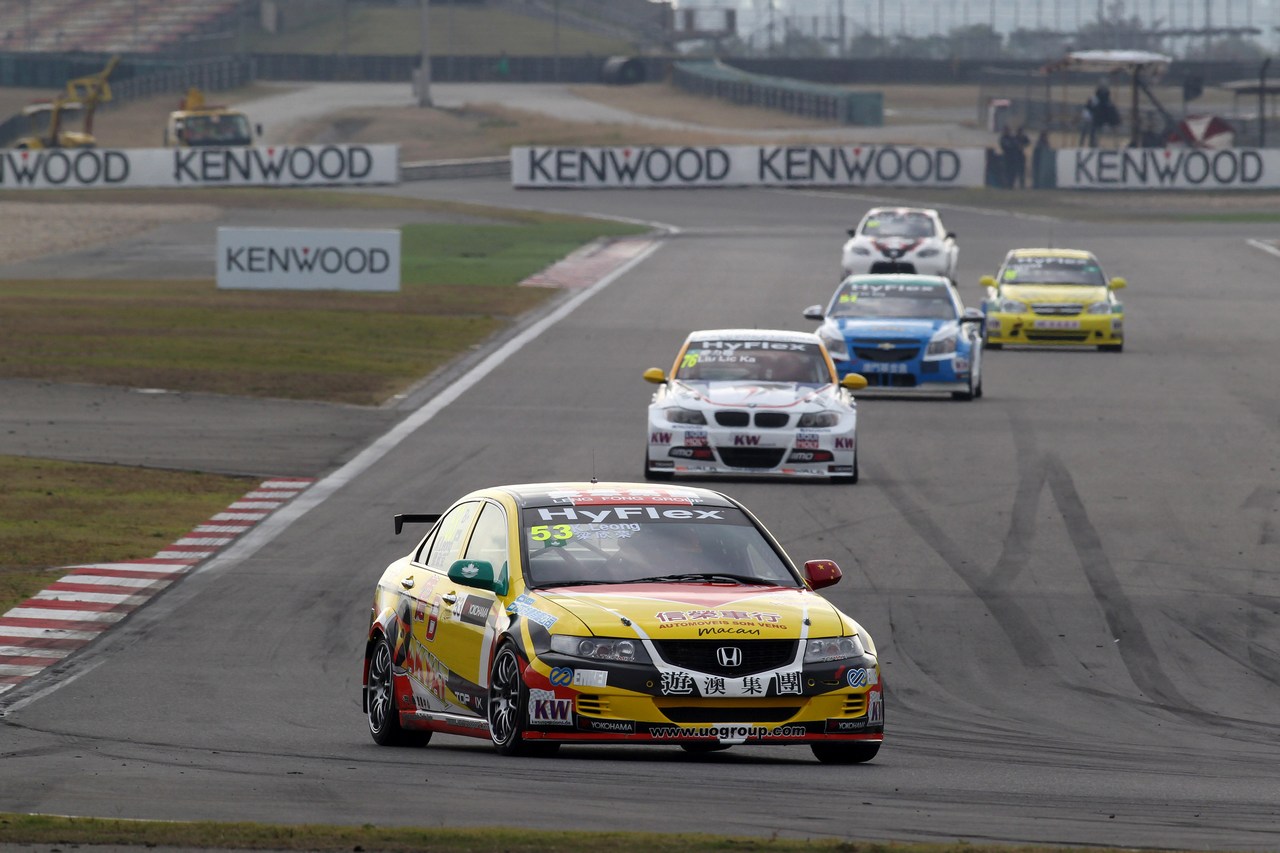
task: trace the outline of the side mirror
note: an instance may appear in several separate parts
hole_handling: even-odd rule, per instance
[[[812,305],[804,309],[803,315],[805,319],[820,321],[824,319],[823,305],[818,305]]]
[[[659,368],[650,368],[644,371],[643,378],[648,382],[655,384],[664,384],[667,380],[665,373]]]
[[[996,278],[990,275],[985,275],[980,278],[979,282],[980,286],[988,288],[998,288],[998,284]]]
[[[449,579],[461,585],[495,592],[496,585],[493,567],[491,563],[481,560],[458,560],[451,565],[447,575]]]
[[[982,323],[985,318],[981,310],[972,307],[968,307],[963,312],[960,323]]]
[[[839,582],[842,576],[842,572],[837,564],[830,560],[821,559],[808,561],[804,565],[804,576],[810,588],[815,590],[831,586]]]
[[[263,135],[264,131],[263,126],[260,122],[254,125],[256,135],[260,137]]]
[[[1109,289],[1114,290],[1125,288],[1127,284],[1126,279],[1119,277],[1111,279],[1109,283]]]
[[[857,235],[857,228],[851,228],[846,230],[846,234],[850,237],[853,237]]]
[[[949,231],[945,234],[947,239],[956,240],[958,235],[953,231]]]
[[[845,389],[851,391],[855,391],[863,389],[867,387],[868,381],[863,375],[856,373],[848,373],[840,380],[840,386]]]

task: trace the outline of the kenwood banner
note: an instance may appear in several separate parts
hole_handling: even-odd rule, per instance
[[[1126,148],[1122,149],[1063,149],[1056,153],[1057,187],[1076,189],[1119,189],[1130,190],[1161,189],[1190,190],[1274,189],[1280,186],[1280,149],[1258,149]]]
[[[642,188],[736,186],[834,186],[901,187],[983,186],[985,174],[984,150],[881,145],[829,146],[793,145],[789,146],[644,146],[603,148],[555,147],[516,147],[511,150],[512,180],[515,187],[600,188]]]
[[[398,145],[315,145],[229,148],[157,149],[78,149],[0,150],[0,189],[54,189],[234,186],[298,186],[392,184],[399,182]]]
[[[217,231],[217,288],[224,289],[324,290],[395,291],[400,290],[400,259],[401,235],[399,230],[289,229],[219,227]]]

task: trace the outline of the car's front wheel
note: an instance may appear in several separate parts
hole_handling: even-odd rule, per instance
[[[374,645],[369,663],[368,684],[367,716],[370,733],[376,743],[383,746],[425,746],[428,742],[432,732],[406,730],[400,725],[399,713],[394,700],[393,652],[389,641],[384,635],[380,635]]]
[[[559,744],[530,744],[523,739],[524,722],[528,717],[529,693],[522,676],[524,664],[512,643],[507,642],[499,649],[491,667],[487,714],[491,739],[497,752],[503,755],[545,755],[554,753]]]
[[[1118,353],[1123,351],[1123,343],[1118,344],[1106,344],[1098,346],[1099,351],[1106,352],[1114,352]]]
[[[648,457],[646,456],[644,467],[644,479],[652,481],[664,481],[673,479],[673,472],[662,470],[654,470],[650,467]]]
[[[810,744],[813,754],[823,764],[840,764],[844,765],[862,763],[869,761],[877,755],[881,743],[833,743],[826,742]]]

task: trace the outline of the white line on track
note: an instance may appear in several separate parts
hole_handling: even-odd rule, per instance
[[[1247,239],[1246,244],[1275,256],[1280,257],[1280,249],[1270,242],[1256,239]]]

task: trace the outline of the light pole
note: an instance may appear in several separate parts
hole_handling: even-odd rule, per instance
[[[429,0],[420,0],[420,30],[421,52],[420,65],[415,80],[419,107],[433,107],[430,93],[431,72],[430,67],[430,55],[428,43],[429,25],[428,19],[429,13]]]

